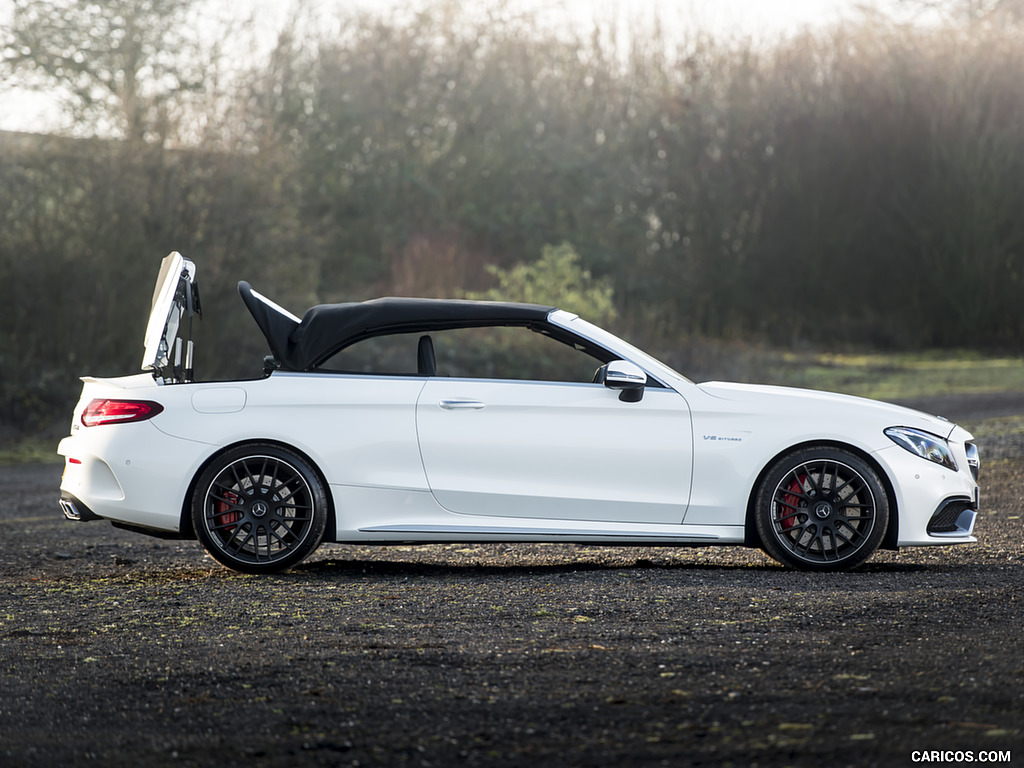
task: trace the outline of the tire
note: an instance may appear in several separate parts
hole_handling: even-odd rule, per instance
[[[300,562],[318,547],[323,537],[328,515],[327,495],[318,474],[307,461],[292,451],[272,444],[254,443],[232,448],[216,458],[199,476],[192,496],[191,509],[193,525],[200,542],[212,557],[229,568],[246,573],[268,573],[283,570]]]
[[[888,525],[890,504],[888,496],[876,471],[862,459],[846,450],[824,446],[812,446],[786,454],[772,465],[764,476],[755,500],[755,522],[760,539],[767,553],[782,564],[803,570],[820,571],[840,571],[855,568],[869,559],[881,544]]]

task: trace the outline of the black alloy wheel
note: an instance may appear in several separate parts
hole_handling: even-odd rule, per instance
[[[830,571],[850,570],[865,562],[878,548],[886,532],[889,518],[889,499],[877,472],[857,455],[842,449],[823,446],[796,450],[780,458],[765,475],[756,497],[755,524],[765,551],[779,562],[803,570]]]
[[[196,483],[192,501],[192,520],[197,536],[209,554],[223,565],[242,572],[263,573],[283,570],[301,561],[318,547],[325,531],[328,503],[323,483],[307,461],[292,451],[272,444],[250,444],[233,448],[215,459],[203,472]]]

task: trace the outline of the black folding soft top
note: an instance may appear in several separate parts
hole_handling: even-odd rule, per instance
[[[388,297],[361,302],[317,305],[307,310],[301,320],[253,290],[247,281],[239,281],[238,288],[240,295],[264,334],[278,363],[285,369],[306,370],[316,366],[337,351],[361,339],[386,333],[425,332],[454,328],[529,324],[543,322],[555,307],[516,303]]]

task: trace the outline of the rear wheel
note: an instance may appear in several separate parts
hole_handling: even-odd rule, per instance
[[[832,571],[848,570],[864,563],[877,549],[885,534],[889,517],[889,500],[877,471],[850,451],[824,446],[796,450],[782,457],[766,473],[756,497],[755,522],[764,548],[774,558],[784,564],[805,570]]]
[[[192,500],[192,520],[198,538],[210,555],[225,566],[242,572],[261,573],[283,570],[301,561],[315,550],[322,540],[327,518],[327,499],[323,484],[307,461],[292,451],[271,444],[249,444],[234,448],[221,455],[206,468],[197,481]]]

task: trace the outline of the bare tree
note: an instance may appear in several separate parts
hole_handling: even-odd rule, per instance
[[[0,60],[11,78],[23,79],[23,84],[38,89],[56,89],[77,122],[135,141],[163,142],[167,136],[168,108],[183,95],[202,88],[206,75],[196,31],[199,0],[105,0],[96,3],[77,0],[13,0],[10,27],[0,32]]]

